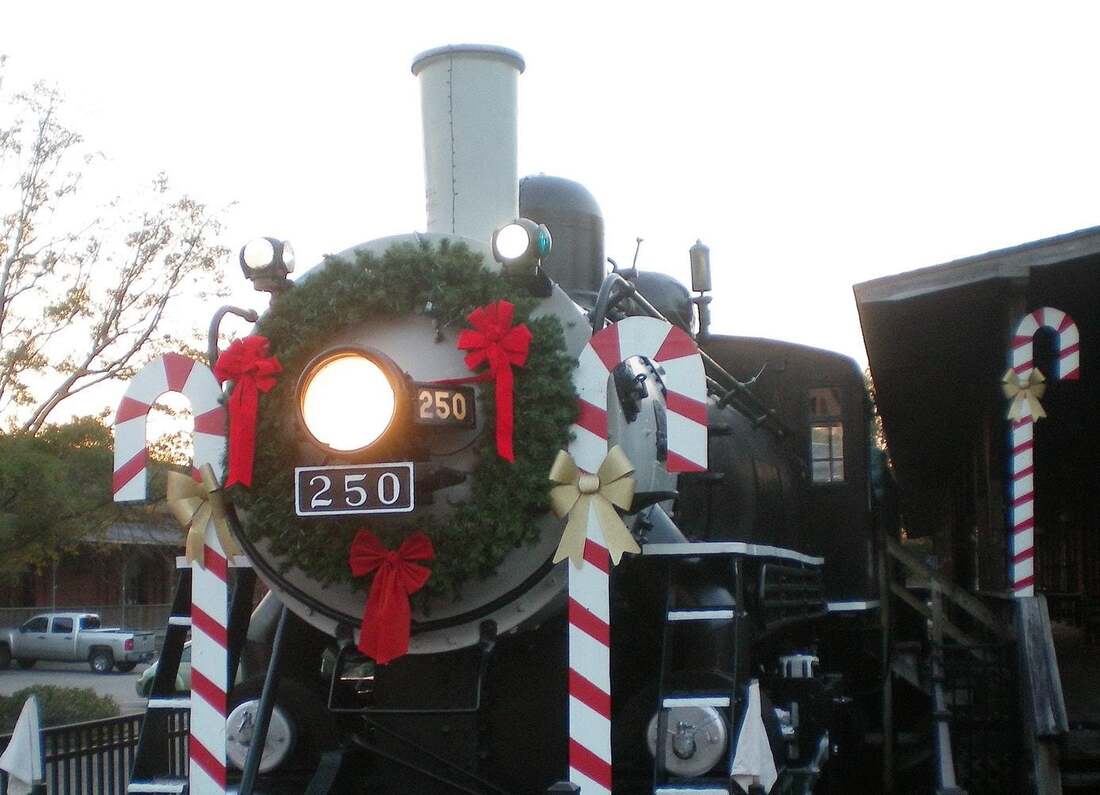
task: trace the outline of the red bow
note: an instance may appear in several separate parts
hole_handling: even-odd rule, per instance
[[[261,336],[250,336],[233,342],[219,357],[214,367],[214,373],[221,383],[231,379],[235,384],[228,404],[230,425],[228,486],[238,482],[250,487],[252,479],[259,392],[269,392],[276,384],[275,374],[282,371],[281,365],[275,357],[268,357],[268,340]]]
[[[362,619],[358,649],[381,665],[407,653],[411,626],[411,613],[409,595],[422,588],[432,574],[430,570],[411,561],[434,559],[434,551],[431,541],[422,533],[418,532],[407,537],[396,551],[388,550],[372,532],[361,528],[352,543],[349,555],[349,565],[354,576],[361,576],[377,570],[370,588]]]
[[[475,380],[493,379],[495,383],[496,421],[496,439],[498,454],[507,461],[514,461],[513,442],[513,408],[514,376],[511,367],[525,364],[532,335],[526,324],[512,325],[514,305],[505,299],[474,310],[467,318],[474,330],[463,330],[458,339],[457,348],[468,351],[464,362],[472,370],[486,362],[490,368]]]

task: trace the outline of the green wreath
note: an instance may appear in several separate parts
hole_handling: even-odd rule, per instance
[[[369,517],[300,518],[295,515],[291,488],[300,434],[286,422],[295,415],[295,385],[306,364],[343,330],[369,319],[428,312],[441,327],[462,329],[471,310],[503,298],[516,305],[514,323],[526,323],[533,335],[526,366],[514,369],[515,463],[505,461],[495,454],[493,384],[481,384],[485,432],[478,438],[479,458],[472,477],[470,501],[457,505],[447,517],[369,524],[391,549],[414,529],[429,535],[437,552],[427,590],[435,594],[454,594],[464,581],[490,576],[510,550],[533,543],[539,537],[534,518],[549,509],[549,471],[556,452],[566,446],[577,402],[571,378],[574,362],[566,353],[561,325],[555,316],[530,317],[538,302],[518,283],[483,267],[482,258],[463,245],[443,241],[436,247],[427,242],[395,244],[381,256],[357,251],[354,262],[327,257],[325,267],[279,298],[257,326],[283,367],[277,386],[260,400],[252,489],[233,487],[233,501],[249,513],[245,531],[251,539],[269,538],[272,552],[324,584],[353,581],[346,560],[355,531],[369,523]]]

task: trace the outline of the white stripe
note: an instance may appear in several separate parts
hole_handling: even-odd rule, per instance
[[[208,412],[219,406],[219,402],[222,392],[221,388],[209,367],[196,360],[181,391],[183,395],[187,397],[194,415],[197,416]]]
[[[686,621],[705,620],[732,619],[735,612],[731,609],[703,609],[701,610],[677,610],[669,611],[668,616],[668,621]]]
[[[1029,312],[1023,316],[1017,326],[1015,336],[1024,337],[1031,339],[1038,330],[1039,326],[1032,313]]]
[[[1033,495],[1034,491],[1034,473],[1031,473],[1018,477],[1014,475],[1011,492],[1013,501],[1020,497],[1024,497],[1028,495]]]
[[[193,435],[194,457],[194,464],[195,468],[201,469],[203,465],[209,463],[212,467],[219,484],[223,479],[223,463],[227,447],[226,437],[194,431]]]
[[[1080,356],[1079,351],[1072,351],[1061,356],[1059,360],[1059,367],[1058,378],[1064,378],[1080,368]]]
[[[163,357],[159,357],[140,369],[131,380],[125,392],[125,396],[142,403],[152,405],[163,393],[170,391]]]
[[[1019,426],[1013,426],[1012,433],[1013,447],[1014,449],[1025,443],[1033,440],[1034,434],[1034,422],[1028,417],[1029,421]]]
[[[1056,330],[1061,324],[1065,317],[1065,313],[1061,310],[1051,307],[1042,307],[1040,311],[1042,319],[1042,324]]]
[[[679,707],[729,707],[730,703],[730,696],[711,695],[709,696],[677,697],[670,697],[664,698],[662,703],[664,708],[669,709]]]
[[[1034,575],[1034,557],[1025,559],[1014,564],[1014,581],[1018,581]]]
[[[643,555],[683,555],[687,556],[717,554],[733,554],[757,557],[771,557],[791,560],[812,565],[822,565],[825,558],[806,555],[795,551],[766,545],[747,544],[742,542],[689,542],[685,543],[663,543],[647,544],[642,547]]]
[[[827,612],[839,612],[856,611],[876,609],[880,606],[880,600],[869,600],[865,601],[849,601],[827,602]]]
[[[1018,590],[1013,589],[1016,597],[1035,596],[1035,591],[1034,584],[1030,584],[1026,587]]]
[[[1030,448],[1013,455],[1012,468],[1012,472],[1019,472],[1033,465],[1034,462],[1033,449]]]
[[[1032,527],[1013,535],[1012,540],[1012,548],[1013,556],[1023,551],[1034,547],[1034,528]]]
[[[1034,516],[1034,499],[1029,499],[1020,503],[1012,508],[1012,524],[1014,527],[1031,518]]]
[[[222,626],[227,626],[228,616],[225,583],[212,573],[204,569],[199,569],[197,561],[193,566],[192,603]]]
[[[583,566],[578,568],[569,563],[569,596],[591,612],[604,623],[610,623],[609,600],[609,580],[608,575],[590,563],[586,562]]]
[[[570,768],[569,773],[570,782],[578,786],[582,795],[612,795],[609,790],[581,773],[574,768]]]
[[[1072,322],[1059,334],[1059,350],[1063,351],[1067,348],[1080,343],[1080,337],[1079,330],[1076,324]],[[1059,320],[1059,325],[1062,323]]]
[[[574,425],[570,427],[574,438],[570,441],[568,451],[579,468],[593,474],[599,467],[607,453],[608,445],[606,440],[578,425]]]
[[[611,728],[610,721],[597,713],[575,697],[569,696],[569,722],[571,738],[606,762],[611,763]]]
[[[704,367],[701,356],[696,354],[665,361],[655,364],[664,370],[665,375],[663,379],[669,389],[700,402],[706,402],[706,384]]]
[[[668,450],[700,466],[705,470],[707,466],[708,435],[706,426],[698,423],[674,412],[666,411]]]
[[[644,316],[630,316],[618,322],[618,327],[620,351],[623,360],[635,356],[643,356],[652,359],[657,353],[673,327],[668,323],[655,318]]]
[[[609,655],[608,648],[571,624],[568,631],[569,653],[569,663],[571,668],[604,692],[610,693]]]
[[[190,782],[189,795],[222,795],[226,792],[216,781],[206,774],[198,764],[189,764],[189,776]]]
[[[146,447],[146,416],[142,415],[125,421],[114,426],[114,471],[118,471]],[[118,502],[145,500],[147,495],[147,467],[143,466],[134,476],[115,493],[114,500]]]
[[[192,668],[204,676],[223,692],[228,691],[228,664],[227,653],[217,642],[198,627],[192,626]]]
[[[583,399],[595,406],[605,408],[607,404],[608,384],[610,372],[589,342],[578,356],[578,363],[573,375],[573,382],[579,398]]]

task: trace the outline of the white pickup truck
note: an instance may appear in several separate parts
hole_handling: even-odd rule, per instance
[[[87,661],[94,672],[105,674],[116,668],[124,672],[132,670],[138,663],[151,660],[155,653],[155,633],[126,631],[116,628],[101,628],[99,616],[93,613],[47,613],[32,617],[17,628],[0,629],[0,669],[8,668],[13,658],[21,668],[30,668],[39,660],[72,661]]]

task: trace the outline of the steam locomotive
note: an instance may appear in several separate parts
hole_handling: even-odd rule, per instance
[[[676,475],[667,471],[666,377],[660,363],[634,356],[612,370],[608,431],[634,464],[638,498],[624,518],[643,553],[627,556],[611,571],[612,749],[615,792],[809,792],[851,765],[860,718],[859,690],[878,675],[863,649],[875,626],[875,494],[871,474],[869,405],[859,367],[843,355],[780,341],[713,334],[708,330],[709,261],[701,243],[690,251],[696,296],[669,275],[607,266],[600,206],[582,184],[545,175],[516,179],[515,94],[524,63],[515,51],[462,44],[427,51],[412,64],[422,88],[428,200],[428,232],[373,240],[341,255],[384,254],[395,245],[461,242],[495,268],[494,232],[521,218],[527,231],[550,230],[532,284],[538,314],[557,317],[572,358],[604,324],[639,314],[659,317],[690,333],[707,359],[709,469]],[[258,791],[313,792],[536,793],[568,777],[566,565],[552,562],[562,523],[549,513],[531,518],[534,541],[511,550],[493,572],[451,593],[415,599],[409,654],[381,666],[355,650],[365,592],[354,584],[325,582],[303,570],[244,517],[240,541],[272,595],[253,620],[249,639],[270,646],[273,604],[288,607],[273,727],[279,738],[268,737]],[[402,383],[443,383],[469,374],[450,330],[420,315],[370,320],[336,332],[305,371],[281,374],[301,391],[330,352],[362,351]],[[407,508],[413,516],[441,515],[470,495],[469,477],[478,457],[472,442],[488,431],[482,410],[473,424],[454,423],[422,434],[410,466],[450,474],[431,485],[431,497]],[[758,709],[777,778],[731,776],[749,709]],[[301,416],[285,418],[285,432],[294,436],[303,468],[332,462],[327,443]],[[394,446],[355,443],[351,460],[362,465],[396,460]],[[252,724],[230,717],[229,748],[248,748]],[[398,396],[391,422],[412,422],[408,395]],[[256,690],[237,687],[235,716],[254,704]],[[318,419],[349,431],[347,420],[322,406]],[[287,247],[283,273],[263,284],[281,302]],[[332,266],[328,261],[300,277],[295,290]],[[326,517],[309,519],[324,534]]]

